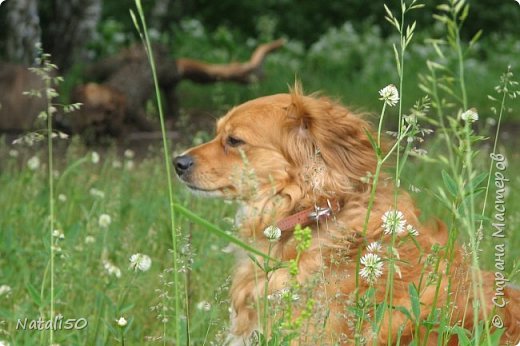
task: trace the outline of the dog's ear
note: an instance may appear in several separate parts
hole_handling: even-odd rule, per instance
[[[291,103],[287,109],[288,131],[289,155],[296,164],[304,164],[315,155],[321,156],[327,168],[335,170],[345,175],[350,179],[360,181],[369,172],[373,174],[376,168],[377,159],[366,132],[372,132],[372,128],[368,122],[354,114],[340,104],[329,99],[315,95],[305,96],[302,91],[301,85],[297,82],[291,90]]]

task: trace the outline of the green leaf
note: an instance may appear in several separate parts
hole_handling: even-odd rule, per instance
[[[441,171],[444,184],[445,185],[447,189],[453,197],[457,197],[458,195],[458,187],[456,181],[444,170]]]
[[[458,345],[464,345],[462,346],[468,345],[472,345],[471,341],[470,340],[467,335],[468,333],[468,331],[460,326],[457,325],[452,328],[452,332],[458,337]]]
[[[399,56],[399,52],[398,54],[397,48],[395,44],[393,44],[394,55],[398,72],[398,75],[401,76],[401,66]]]
[[[42,302],[40,294],[36,289],[31,283],[27,283],[26,286],[29,295],[35,304],[39,307],[42,305]]]
[[[377,157],[380,158],[382,153],[380,148],[377,144],[371,133],[366,129],[365,128],[365,133],[367,136],[371,145],[376,152]]]
[[[476,176],[465,186],[464,191],[467,192],[473,191],[477,189],[480,185],[487,177],[488,176],[487,172],[482,172]]]
[[[384,303],[382,303],[377,306],[375,316],[375,322],[378,326],[382,320],[386,309],[386,304]]]
[[[438,21],[445,24],[446,23],[450,20],[449,19],[447,16],[443,15],[441,15],[433,14],[433,18]]]
[[[417,322],[420,318],[420,303],[419,294],[417,290],[417,289],[413,283],[410,283],[409,286],[409,296],[410,294],[412,312]]]
[[[386,4],[383,4],[384,7],[386,12],[387,12],[388,16],[392,18],[394,17],[391,11],[387,6]]]
[[[411,321],[413,321],[412,315],[410,313],[405,307],[401,306],[395,306],[394,309],[402,313]]]
[[[459,1],[459,2],[455,4],[454,12],[457,14],[459,13],[464,5],[465,1],[461,1],[463,0]]]
[[[489,339],[490,340],[486,340],[481,344],[483,345],[487,345],[489,344],[494,345],[498,345],[500,344],[500,340],[505,330],[504,328],[498,328],[492,333]],[[486,342],[489,341],[490,343]]]
[[[466,4],[466,6],[464,6],[462,13],[459,18],[461,22],[465,21],[465,20],[467,17],[469,13],[469,4]]]
[[[437,8],[438,10],[446,12],[450,12],[450,8],[449,5],[445,4],[440,4],[442,5],[438,5]]]
[[[227,233],[212,223],[195,214],[189,210],[182,206],[178,204],[174,204],[173,206],[175,210],[192,221],[202,226],[215,235],[232,243],[251,253],[276,262],[277,260],[272,258],[266,254],[254,248],[233,236]]]
[[[474,45],[480,38],[482,35],[483,31],[481,28],[471,39],[469,43],[469,45],[470,47]]]

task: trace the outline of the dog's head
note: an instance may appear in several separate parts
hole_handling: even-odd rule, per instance
[[[288,196],[293,200],[312,194],[325,197],[342,195],[354,190],[365,189],[364,177],[376,169],[376,156],[365,131],[371,131],[369,124],[339,104],[325,97],[304,96],[298,83],[290,93],[263,97],[245,103],[230,110],[225,116],[218,120],[215,138],[209,142],[190,149],[174,159],[174,166],[179,177],[190,189],[212,195],[245,200],[272,195]]]

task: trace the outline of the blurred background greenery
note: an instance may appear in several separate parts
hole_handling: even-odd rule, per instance
[[[332,0],[324,2],[288,0],[270,1],[149,0],[143,4],[148,15],[153,39],[167,46],[172,58],[186,57],[217,63],[246,60],[259,43],[282,37],[288,40],[285,48],[268,57],[265,68],[265,79],[250,86],[217,83],[202,86],[184,82],[179,85],[180,106],[186,114],[196,116],[222,110],[232,105],[257,96],[285,91],[295,77],[301,78],[307,91],[323,91],[354,107],[373,112],[378,112],[377,90],[388,84],[397,82],[392,46],[399,41],[394,28],[384,20],[385,12],[382,2]],[[103,0],[22,0],[18,1],[8,0],[0,9],[0,21],[9,24],[16,7],[34,8],[31,16],[18,16],[19,20],[34,21],[40,30],[23,30],[24,25],[7,25],[7,30],[0,31],[0,59],[28,63],[34,59],[34,50],[26,49],[21,52],[13,48],[16,34],[31,32],[42,41],[44,50],[53,55],[53,60],[67,76],[66,88],[89,81],[89,76],[82,73],[85,65],[115,53],[139,39],[128,12],[134,2]],[[466,55],[468,92],[472,104],[485,119],[489,114],[486,95],[490,94],[508,65],[517,68],[520,54],[520,6],[512,0],[499,2],[488,0],[470,1],[470,14],[461,31],[463,39],[468,43],[480,29],[483,36]],[[419,75],[426,71],[426,60],[436,60],[435,50],[427,40],[444,36],[444,27],[433,18],[439,14],[436,1],[425,1],[425,8],[410,14],[408,22],[417,21],[416,35],[406,60],[405,86],[401,93],[407,95],[403,100],[406,109],[424,94],[417,86]],[[514,121],[519,106],[515,106],[506,113],[507,121]],[[388,2],[389,7],[397,14],[399,2]],[[68,90],[63,90],[62,95],[68,95]]]

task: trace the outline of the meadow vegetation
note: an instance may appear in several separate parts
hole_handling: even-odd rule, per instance
[[[174,179],[170,197],[164,163],[170,164],[168,157],[212,137],[208,127],[196,132],[192,124],[180,143],[151,143],[134,147],[86,147],[79,138],[61,139],[49,126],[36,143],[14,144],[4,138],[0,147],[0,338],[11,345],[42,345],[51,342],[62,345],[172,344],[187,345],[223,345],[229,325],[228,291],[234,260],[234,246],[214,229],[234,235],[235,202],[200,198],[191,194]],[[284,92],[297,76],[307,91],[319,91],[340,99],[345,104],[370,113],[381,135],[401,139],[390,157],[380,154],[378,139],[373,144],[382,168],[416,199],[424,220],[436,215],[447,222],[451,239],[463,242],[475,266],[495,271],[495,241],[491,235],[495,188],[490,153],[503,154],[507,161],[505,199],[506,208],[505,273],[514,282],[520,250],[520,200],[514,192],[520,191],[520,156],[515,147],[519,89],[514,76],[520,46],[514,36],[494,34],[462,43],[457,30],[464,20],[465,1],[449,1],[432,28],[413,28],[408,11],[422,11],[414,0],[402,15],[399,6],[389,9],[385,16],[398,18],[392,34],[382,35],[380,27],[370,24],[361,30],[348,23],[329,30],[308,47],[298,41],[289,41],[285,49],[270,56],[264,67],[266,78],[249,86],[221,84],[202,86],[186,83],[178,87],[182,108],[178,124],[208,123],[193,116],[215,118],[237,103],[263,95]],[[209,32],[197,19],[183,20],[174,37],[157,35],[159,40],[174,39],[176,55],[221,62],[246,56],[257,42],[251,38],[244,47],[225,27]],[[17,331],[17,318],[39,319],[59,315],[67,319],[87,318],[89,327],[79,330],[37,331]],[[451,329],[445,325],[446,307],[439,307],[441,315],[430,316],[429,327],[442,328],[441,333],[467,336],[467,344],[493,344],[494,336],[483,324],[473,330]],[[299,332],[302,325],[280,321],[270,338],[264,333],[257,336],[261,345],[280,345],[289,338],[283,329]],[[359,299],[352,312],[354,326],[366,319],[378,324],[361,303],[372,299],[369,293]],[[258,26],[262,40],[275,38],[275,29],[267,22]],[[399,95],[397,101],[378,91],[393,83]],[[202,218],[186,217],[187,213],[169,214],[175,204]],[[149,112],[158,114],[160,107],[151,99]],[[298,234],[304,251],[307,234],[303,231]],[[290,306],[292,297],[284,296],[281,303]],[[411,300],[420,293],[410,289]],[[358,345],[368,342],[357,337]],[[410,320],[416,312],[409,311]]]

